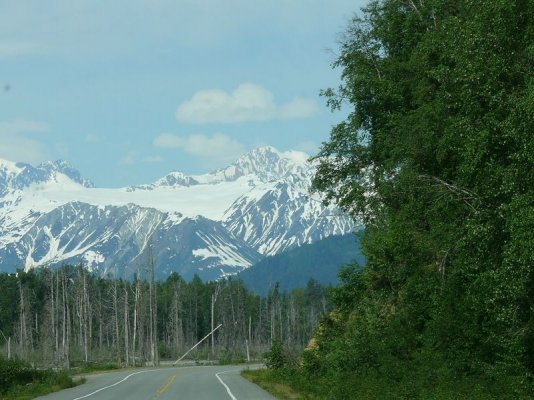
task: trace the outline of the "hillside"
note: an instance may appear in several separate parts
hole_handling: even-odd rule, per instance
[[[305,287],[310,277],[325,285],[334,285],[338,283],[337,273],[341,267],[353,261],[363,266],[365,261],[360,249],[359,238],[353,234],[333,236],[311,244],[306,244],[279,254],[267,257],[240,273],[239,277],[248,289],[262,296],[266,296],[278,281],[280,291],[288,291],[300,287]]]

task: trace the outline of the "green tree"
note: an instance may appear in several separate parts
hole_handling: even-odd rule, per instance
[[[323,91],[332,110],[350,105],[349,117],[332,129],[330,140],[324,144],[316,158],[319,165],[313,187],[326,195],[326,201],[336,203],[364,222],[366,231],[361,244],[369,266],[360,275],[346,270],[342,276],[344,284],[334,296],[345,317],[328,322],[318,336],[326,362],[335,360],[341,370],[407,371],[400,366],[428,353],[434,362],[441,360],[453,373],[498,376],[532,376],[534,372],[534,166],[534,2],[526,0],[431,0],[419,1],[384,0],[371,2],[363,11],[363,17],[353,19],[341,44],[341,54],[333,65],[343,70],[340,88]]]

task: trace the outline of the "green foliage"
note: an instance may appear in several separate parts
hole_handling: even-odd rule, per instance
[[[99,371],[110,371],[115,370],[121,367],[115,363],[109,362],[82,362],[76,363],[78,362],[74,362],[70,364],[72,369],[77,374],[87,373]]]
[[[273,340],[270,350],[264,354],[265,365],[270,369],[275,370],[281,370],[290,366],[290,358],[288,352],[284,347],[281,341],[277,340]]]
[[[33,369],[27,364],[18,360],[8,360],[2,358],[0,361],[0,390],[4,393],[12,387],[18,385],[23,385],[39,379],[41,376],[40,372]]]
[[[0,397],[5,399],[26,398],[31,398],[58,390],[75,386],[75,384],[70,376],[64,372],[58,372],[50,370],[39,370],[32,367],[29,364],[19,360],[12,359],[8,360],[0,357]]]
[[[243,370],[241,373],[242,376],[259,386],[271,394],[276,398],[282,400],[309,399],[316,398],[315,396],[311,397],[306,394],[306,390],[302,387],[298,387],[297,381],[294,379],[297,375],[292,375],[292,377],[282,376],[275,371],[263,369],[258,369],[254,370]]]
[[[2,321],[0,328],[5,336],[8,337],[13,336],[16,325],[17,309],[12,305],[17,303],[18,296],[17,295],[17,282],[14,275],[4,274],[0,274],[0,289],[2,290],[0,298],[0,321]],[[4,343],[4,337],[0,334],[0,343]]]
[[[334,65],[343,71],[340,89],[323,91],[333,110],[348,102],[352,109],[346,120],[334,127],[329,141],[324,144],[316,158],[319,164],[313,187],[366,223],[361,243],[368,266],[359,274],[352,266],[340,273],[342,284],[333,294],[336,311],[323,321],[315,336],[315,348],[303,358],[303,374],[319,381],[328,372],[332,382],[354,382],[350,390],[347,384],[332,386],[330,398],[377,398],[379,385],[397,389],[383,398],[527,398],[534,378],[534,172],[534,3],[526,0],[440,0],[414,1],[383,0],[370,2],[360,18],[353,19],[341,44],[341,53]]]
[[[242,353],[237,353],[228,349],[226,349],[219,358],[218,363],[220,365],[241,364],[245,363],[246,359]]]

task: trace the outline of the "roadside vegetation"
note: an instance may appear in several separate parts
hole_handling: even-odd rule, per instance
[[[294,379],[289,379],[283,374],[267,369],[262,369],[258,370],[244,370],[241,374],[242,376],[271,394],[276,398],[280,400],[289,400],[312,399],[317,398],[309,394],[305,394],[305,391],[301,389],[301,392],[297,389],[299,385]]]
[[[341,69],[342,83],[338,89],[323,92],[332,109],[351,107],[347,119],[333,128],[330,140],[323,145],[315,160],[319,165],[313,187],[365,223],[365,231],[360,240],[367,264],[362,270],[350,265],[340,275],[342,284],[333,291],[333,310],[321,321],[312,341],[297,361],[284,366],[272,365],[270,372],[262,373],[307,394],[323,399],[528,399],[534,398],[534,72],[534,2],[525,0],[433,0],[418,1],[374,0],[351,22],[341,42],[340,54],[333,66]]]
[[[72,387],[85,381],[82,379],[74,380],[71,375],[64,371],[58,371],[39,369],[34,368],[29,364],[19,360],[0,358],[0,398],[8,400],[17,400],[30,399],[63,389]]]

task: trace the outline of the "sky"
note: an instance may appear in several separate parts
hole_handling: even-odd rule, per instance
[[[339,49],[339,39],[352,18],[364,4],[363,0],[53,0],[0,0],[0,158],[37,165],[44,160],[68,160],[98,187],[119,187],[152,182],[176,169],[188,174],[205,173],[227,165],[252,148],[269,144],[282,151],[298,150],[313,154],[329,136],[331,127],[345,117],[347,110],[332,113],[319,95],[320,90],[340,85],[340,71],[331,68]]]

